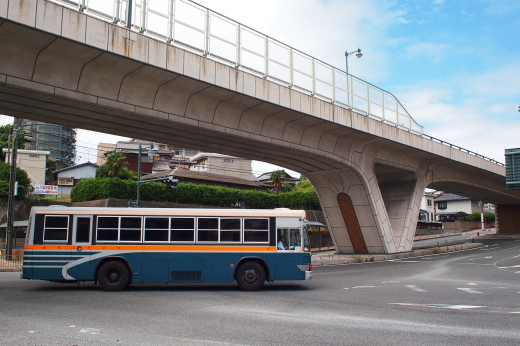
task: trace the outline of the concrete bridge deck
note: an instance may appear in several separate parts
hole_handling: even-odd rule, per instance
[[[518,232],[517,216],[520,212],[520,191],[507,191],[505,187],[505,168],[487,159],[450,147],[424,136],[367,116],[287,86],[193,52],[45,0],[0,0],[0,113],[69,126],[190,147],[274,163],[299,172],[308,178],[316,189],[338,252],[345,253],[394,253],[411,250],[423,190],[427,187],[454,193],[496,204],[499,208],[499,232]]]

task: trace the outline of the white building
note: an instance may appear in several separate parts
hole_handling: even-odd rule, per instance
[[[436,209],[436,214],[439,219],[448,218],[457,214],[460,213],[470,214],[474,212],[481,212],[481,201],[475,200],[465,197],[454,194],[449,193],[445,193],[435,198],[434,202]]]
[[[28,150],[16,149],[17,155],[16,165],[27,172],[27,174],[31,181],[31,185],[34,187],[36,185],[45,185],[45,180],[46,168],[47,156],[51,153],[48,151]],[[5,162],[10,164],[11,158],[11,149],[2,148],[3,153],[4,151]]]
[[[190,158],[190,161],[194,163],[190,168],[191,170],[222,175],[244,179],[251,180],[252,164],[252,160],[227,155],[212,153],[200,153]]]
[[[435,221],[435,205],[434,200],[437,195],[436,192],[429,192],[425,191],[421,200],[420,211],[420,215],[419,220],[422,221]]]
[[[63,196],[70,196],[72,188],[76,185],[78,181],[82,179],[93,178],[95,177],[96,170],[98,166],[92,163],[88,162],[79,165],[68,167],[55,171],[54,171],[58,187],[58,195]]]

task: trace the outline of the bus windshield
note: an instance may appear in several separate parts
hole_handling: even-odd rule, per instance
[[[278,232],[278,244],[277,246],[278,250],[286,250],[301,251],[310,252],[310,247],[308,233],[307,229],[304,225],[302,228],[279,228],[277,234]]]

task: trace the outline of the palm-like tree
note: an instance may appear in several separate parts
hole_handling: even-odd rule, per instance
[[[277,195],[279,193],[285,180],[285,172],[282,170],[278,170],[271,173],[271,177],[270,178],[272,186],[273,184],[273,189]]]
[[[108,166],[107,176],[110,177],[118,177],[120,171],[124,170],[128,164],[128,162],[124,160],[126,158],[123,153],[119,152],[116,152],[107,157],[106,165]]]

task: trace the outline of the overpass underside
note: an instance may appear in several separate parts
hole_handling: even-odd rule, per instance
[[[299,172],[308,178],[316,189],[338,253],[391,253],[409,251],[412,247],[422,194],[427,186],[519,209],[520,193],[505,190],[505,173],[502,167],[427,139],[265,79],[176,47],[42,0],[31,2],[9,0],[6,8],[0,7],[0,113],[35,120],[233,155],[277,164]]]

